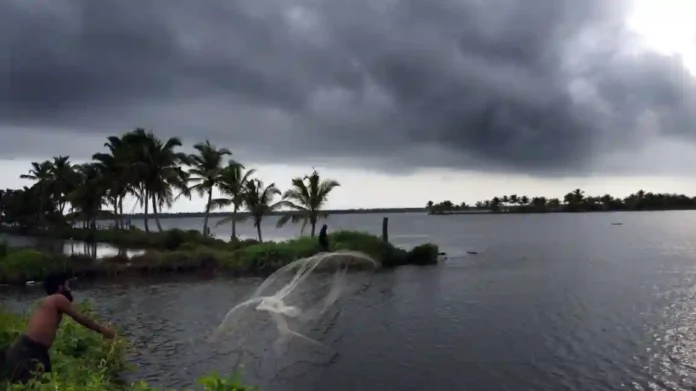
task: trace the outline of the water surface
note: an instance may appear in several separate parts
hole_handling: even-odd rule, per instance
[[[417,214],[390,215],[390,239],[407,247],[431,240],[450,255],[445,264],[436,267],[406,268],[375,275],[370,289],[355,299],[343,301],[326,326],[311,335],[329,345],[337,355],[316,355],[300,346],[289,350],[281,361],[273,356],[272,344],[275,334],[261,330],[255,336],[263,364],[247,370],[249,378],[267,390],[514,390],[600,390],[643,389],[686,390],[696,386],[696,341],[694,325],[696,318],[696,212],[647,212],[593,214],[428,216]],[[139,367],[133,376],[169,387],[190,386],[196,377],[211,370],[228,371],[239,361],[232,342],[210,345],[202,340],[217,325],[231,307],[246,297],[260,280],[171,280],[75,285],[77,295],[97,300],[100,312],[127,330],[139,349],[132,359]],[[362,229],[378,234],[381,230],[381,215],[336,215],[329,220],[330,229]],[[20,309],[39,295],[29,287],[22,291],[1,291],[0,301]],[[271,218],[263,229],[269,239],[298,234],[297,226],[274,230]],[[189,229],[203,223],[197,219],[183,220],[167,219],[162,225]],[[466,251],[478,251],[478,255],[466,255]],[[241,230],[254,232],[245,224]]]

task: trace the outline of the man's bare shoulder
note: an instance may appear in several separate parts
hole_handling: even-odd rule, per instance
[[[54,294],[45,298],[42,304],[46,306],[52,307],[60,311],[63,311],[70,306],[70,302],[64,295],[60,294]]]

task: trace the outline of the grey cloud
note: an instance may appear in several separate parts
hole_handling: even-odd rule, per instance
[[[149,0],[136,3],[113,0],[56,0],[48,5],[37,0],[5,0],[0,5],[0,52],[8,54],[0,64],[0,134],[11,140],[10,127],[79,132],[90,139],[137,126],[153,127],[159,132],[197,142],[207,137],[258,158],[273,161],[333,161],[339,164],[375,165],[388,170],[436,166],[457,167],[547,175],[590,172],[609,155],[639,149],[668,137],[692,139],[696,123],[696,85],[677,60],[637,49],[634,38],[623,26],[628,2],[599,0],[253,0]],[[82,151],[66,141],[66,154]]]

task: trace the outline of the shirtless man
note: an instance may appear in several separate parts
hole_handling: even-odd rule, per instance
[[[54,340],[64,313],[85,327],[95,331],[110,339],[115,337],[115,333],[109,329],[98,324],[76,310],[72,304],[73,298],[69,285],[68,279],[65,274],[56,274],[48,277],[44,283],[47,296],[39,305],[29,322],[26,331],[8,350],[5,357],[5,364],[11,383],[24,383],[32,379],[34,373],[51,372],[51,366],[49,352]]]

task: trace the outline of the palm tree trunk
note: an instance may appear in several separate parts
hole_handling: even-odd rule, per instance
[[[96,235],[95,235],[97,227],[96,226],[96,217],[91,216],[89,217],[90,221],[89,227],[90,231],[90,241],[94,241]]]
[[[153,193],[152,198],[153,216],[154,216],[157,227],[160,232],[162,232],[163,231],[160,220],[158,215],[156,197]]]
[[[262,236],[261,227],[260,225],[261,221],[260,219],[257,219],[256,222],[257,233],[259,242],[263,242]]]
[[[149,232],[148,217],[149,193],[146,189],[144,192],[144,227],[146,232]]]
[[[208,201],[206,205],[204,223],[203,230],[203,234],[204,236],[208,236],[208,227],[209,215],[211,204],[210,206],[212,199],[212,187],[208,192]]]
[[[233,241],[234,240],[237,239],[236,232],[236,219],[238,208],[235,204],[232,215],[232,233],[231,237]]]
[[[113,201],[114,222],[114,228],[118,230],[120,228],[119,225],[118,205],[118,198],[114,198]]]
[[[123,209],[123,203],[124,197],[125,196],[121,195],[119,201],[119,214],[121,222],[121,228],[124,229],[125,229],[125,225]]]
[[[315,237],[316,221],[311,221],[311,237],[313,238]]]
[[[44,209],[45,197],[44,193],[45,193],[43,184],[40,185],[39,207],[39,219],[42,226],[42,228],[45,224],[43,223],[45,222],[43,210]]]

